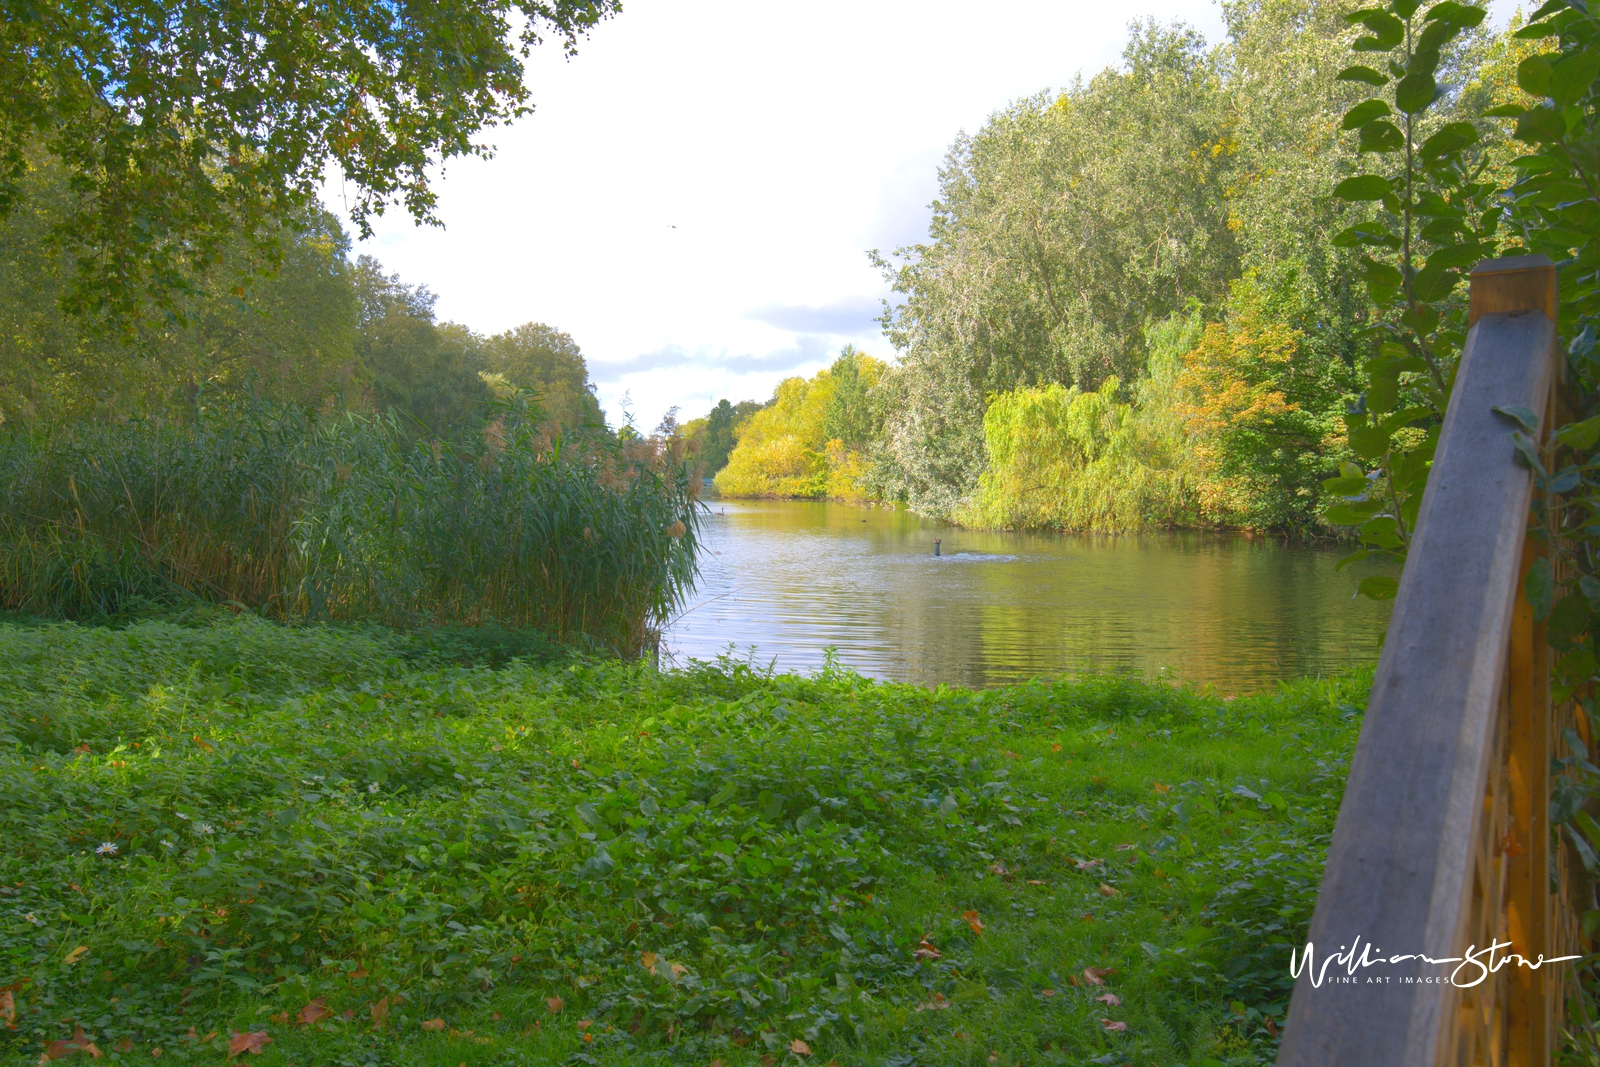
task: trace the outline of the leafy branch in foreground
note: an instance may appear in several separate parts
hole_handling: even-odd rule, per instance
[[[1324,514],[1330,524],[1356,526],[1362,547],[1341,561],[1341,565],[1372,557],[1405,558],[1465,335],[1465,300],[1457,294],[1463,268],[1496,254],[1500,212],[1477,129],[1470,121],[1438,121],[1437,108],[1449,98],[1437,77],[1445,52],[1464,32],[1482,23],[1486,10],[1446,0],[1423,8],[1416,0],[1398,0],[1346,16],[1367,31],[1351,47],[1372,61],[1348,67],[1337,77],[1382,91],[1348,110],[1342,126],[1357,133],[1360,153],[1376,156],[1374,172],[1346,178],[1333,191],[1340,200],[1374,203],[1374,216],[1341,232],[1333,243],[1367,250],[1361,260],[1367,291],[1377,309],[1376,322],[1364,333],[1377,347],[1366,363],[1366,388],[1344,416],[1350,447],[1371,469],[1348,463],[1323,486],[1336,501]],[[1395,578],[1379,574],[1362,580],[1360,592],[1375,599],[1389,599],[1398,587]]]
[[[308,203],[331,162],[354,188],[353,218],[366,236],[369,218],[397,201],[419,220],[431,221],[436,198],[427,178],[430,165],[457,155],[485,155],[480,132],[528,111],[522,60],[545,32],[557,35],[570,53],[581,33],[620,7],[616,0],[461,0],[445,4],[385,4],[348,0],[312,5],[266,0],[215,5],[185,0],[4,0],[0,20],[0,215],[16,203],[20,180],[42,151],[68,166],[79,201],[57,226],[57,237],[81,267],[70,305],[111,315],[130,316],[146,298],[173,312],[172,300],[238,231],[270,241],[271,220],[291,218]]]

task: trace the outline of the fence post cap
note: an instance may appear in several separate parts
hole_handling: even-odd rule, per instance
[[[1555,323],[1557,312],[1557,283],[1554,263],[1545,254],[1504,257],[1482,261],[1472,270],[1470,278],[1468,320],[1469,329],[1483,315],[1540,309]]]

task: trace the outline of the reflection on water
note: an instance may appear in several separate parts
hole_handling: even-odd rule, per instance
[[[1373,568],[1333,569],[1342,550],[1207,534],[1164,534],[1117,538],[967,532],[887,509],[857,509],[835,504],[781,501],[712,501],[701,578],[687,608],[667,629],[662,646],[672,659],[712,658],[736,644],[739,656],[791,670],[819,667],[830,645],[842,662],[868,675],[927,684],[990,685],[1084,669],[1128,670],[1214,685],[1225,693],[1264,687],[1280,678],[1328,673],[1375,661],[1388,606],[1351,598],[1357,581]]]

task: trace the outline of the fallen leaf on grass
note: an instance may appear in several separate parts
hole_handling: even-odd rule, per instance
[[[113,1046],[113,1051],[122,1052],[129,1052],[133,1047],[134,1043],[131,1036],[126,1036]]]
[[[1007,758],[1016,759],[1020,758],[1020,755],[1014,752],[1007,750],[1003,750],[1003,755],[1007,757]]]
[[[8,1029],[15,1029],[15,1022],[16,1016],[14,994],[8,990],[0,994],[0,1019]]]
[[[966,921],[974,934],[981,936],[984,931],[984,926],[979,917],[979,913],[975,910],[968,910],[961,913],[961,918]]]
[[[76,754],[82,755],[89,754],[91,750],[90,746],[86,743],[82,743],[73,750]]]
[[[800,1039],[794,1039],[789,1046],[792,1053],[802,1056],[808,1056],[812,1054],[812,1051],[807,1043]]]
[[[918,948],[913,953],[913,959],[920,961],[929,961],[941,959],[941,954],[934,945],[925,938],[920,941]]]
[[[1120,998],[1115,994],[1109,992],[1094,998],[1095,1001],[1107,1004],[1108,1006],[1115,1007],[1120,1006],[1122,1002]]]
[[[242,1033],[238,1031],[233,1031],[229,1046],[228,1059],[242,1052],[248,1052],[253,1055],[261,1054],[265,1044],[271,1042],[272,1038],[264,1031]]]
[[[491,1012],[491,1019],[497,1022],[502,1020],[502,1015],[497,1011]]]
[[[446,1025],[441,1017],[428,1020],[423,1020],[420,1025],[422,1030],[436,1032],[443,1031]]]
[[[1112,898],[1120,896],[1121,892],[1110,885],[1102,883],[1099,887],[1099,893],[1104,896]]]
[[[286,1025],[289,1021],[289,1015],[287,1011],[283,1011],[269,1017],[269,1021],[281,1025]]]
[[[1009,878],[1012,874],[1001,861],[996,861],[988,868],[990,873],[1003,878]]]
[[[641,954],[640,964],[647,969],[654,969],[658,958],[653,952],[645,952]]]
[[[918,1012],[934,1010],[948,1010],[951,1006],[950,1002],[942,993],[934,992],[930,1000],[918,1005],[915,1010]]]
[[[1052,997],[1056,996],[1056,990],[1047,988],[1040,990],[1041,995],[1045,997]]]
[[[580,1019],[577,1023],[577,1028],[581,1031],[586,1031],[593,1025],[593,1021],[588,1019]]]
[[[1082,916],[1083,921],[1090,922],[1096,921],[1093,912],[1085,912]]]
[[[1265,1026],[1270,1036],[1276,1039],[1279,1035],[1279,1031],[1272,1017],[1269,1016],[1265,1018]]]
[[[1125,1032],[1129,1029],[1127,1023],[1120,1021],[1114,1021],[1107,1019],[1101,1019],[1100,1022],[1106,1031],[1111,1032]]]
[[[776,1061],[775,1057],[769,1054],[762,1056],[760,1060],[761,1067],[775,1067]]]
[[[1104,867],[1103,860],[1097,859],[1090,860],[1074,860],[1077,869],[1086,871],[1096,867]]]
[[[1052,743],[1051,748],[1051,752],[1061,752],[1063,749],[1063,745],[1060,743]]]
[[[1133,843],[1128,843],[1115,846],[1116,851],[1126,851],[1135,849],[1137,846]]]
[[[1042,886],[1048,884],[1045,880],[1037,879],[1028,879],[1025,883],[1031,886]]]
[[[154,1058],[160,1058],[163,1054],[163,1049],[156,1047],[151,1049],[151,1056]]]
[[[345,1022],[352,1022],[357,1014],[351,1009],[347,1009],[341,1016]]]
[[[1105,984],[1103,980],[1105,976],[1115,972],[1111,969],[1107,969],[1091,967],[1085,969],[1082,973],[1084,980],[1089,984],[1095,986],[1102,986]]]
[[[88,946],[80,945],[70,951],[63,959],[63,963],[69,965],[74,964],[80,960],[88,951]]]
[[[381,1028],[385,1023],[389,1008],[388,998],[384,997],[371,1005],[370,1013],[374,1030]]]
[[[565,1003],[563,999],[559,996],[553,996],[546,999],[548,1011],[552,1013],[557,1013],[563,1010]]]
[[[93,1058],[99,1058],[103,1054],[93,1043],[88,1040],[81,1025],[76,1025],[72,1039],[66,1040],[59,1039],[49,1042],[41,1056],[40,1065],[55,1060],[62,1059],[77,1052],[86,1052]]]
[[[1152,783],[1154,791],[1163,794],[1169,793],[1172,787],[1158,782],[1154,782]]]
[[[297,1020],[302,1025],[311,1025],[332,1013],[325,1007],[325,998],[318,997],[309,1002],[298,1011]]]

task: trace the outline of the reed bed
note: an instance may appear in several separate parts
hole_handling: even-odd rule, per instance
[[[184,419],[137,419],[12,428],[0,434],[0,607],[41,616],[77,619],[126,613],[143,605],[199,600],[231,605],[283,620],[377,621],[391,626],[491,624],[538,628],[556,639],[633,655],[650,647],[660,624],[682,600],[694,578],[699,512],[688,467],[660,444],[595,428],[553,436],[530,406],[514,398],[450,440],[415,441],[393,420],[344,412],[331,415],[257,400],[198,406]]]

